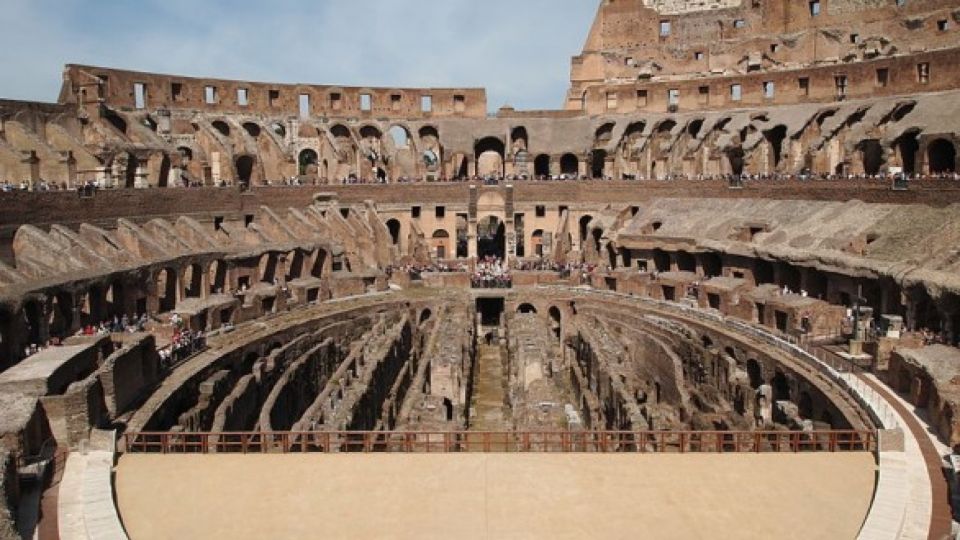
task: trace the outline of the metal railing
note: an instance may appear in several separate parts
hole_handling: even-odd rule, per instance
[[[490,453],[786,453],[809,452],[875,452],[877,448],[877,433],[873,431],[840,430],[834,431],[566,431],[544,432],[479,432],[457,431],[435,432],[251,432],[189,433],[175,432],[153,433],[125,433],[122,452],[172,454],[255,453],[452,453],[467,452]]]

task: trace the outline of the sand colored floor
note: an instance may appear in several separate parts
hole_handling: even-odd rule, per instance
[[[871,454],[821,454],[795,455],[499,455],[493,454],[391,455],[123,456],[116,479],[120,512],[132,540],[173,539],[552,539],[788,539],[854,539],[869,508],[874,484],[875,465]]]

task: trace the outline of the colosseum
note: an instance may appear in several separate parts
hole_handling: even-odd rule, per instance
[[[581,53],[572,58],[567,96],[559,110],[490,109],[483,88],[381,88],[235,81],[67,64],[57,103],[0,101],[0,539],[539,538],[955,539],[960,505],[960,103],[960,0],[601,0]]]

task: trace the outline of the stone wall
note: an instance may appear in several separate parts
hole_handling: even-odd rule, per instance
[[[143,335],[125,343],[122,347],[107,358],[99,370],[99,376],[102,383],[109,415],[114,418],[124,413],[142,397],[145,391],[149,390],[159,381],[161,373],[155,339],[152,335]]]
[[[18,505],[18,483],[15,463],[12,455],[0,446],[0,540],[20,540],[21,538],[16,528],[14,511]]]

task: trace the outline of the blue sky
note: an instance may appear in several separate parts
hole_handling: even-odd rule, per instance
[[[62,66],[68,62],[194,76],[277,82],[380,86],[486,86],[491,110],[508,103],[519,109],[560,108],[568,85],[570,57],[580,52],[598,4],[596,0],[69,0],[0,0],[0,11],[8,22],[0,36],[0,65],[6,75],[0,79],[0,98],[55,101],[59,92]]]

